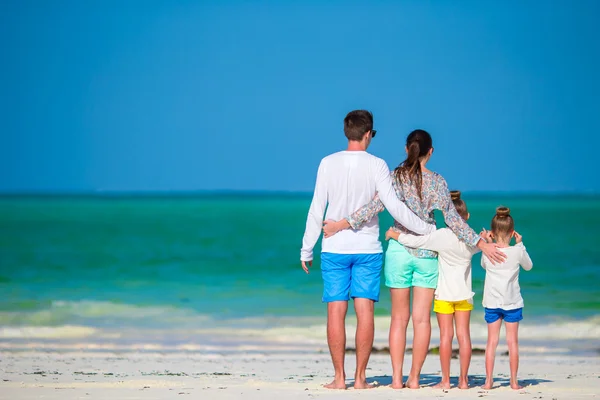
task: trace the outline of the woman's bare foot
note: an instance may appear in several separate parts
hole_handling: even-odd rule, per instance
[[[374,384],[369,384],[365,381],[355,381],[354,385],[354,389],[360,389],[358,390],[367,389],[371,389],[376,387],[376,385]]]
[[[343,390],[347,389],[344,379],[335,379],[330,383],[322,386],[327,389],[332,389]]]
[[[456,386],[460,389],[469,389],[468,380],[464,379],[466,380],[459,379],[458,386]]]
[[[442,380],[437,384],[432,387],[435,389],[450,389],[450,382],[448,381],[444,381]]]
[[[490,380],[486,379],[485,383],[482,387],[482,389],[489,390],[491,390],[493,387],[493,380],[489,379]]]
[[[398,379],[400,380],[394,379],[393,378],[392,384],[389,386],[393,389],[402,389],[406,387],[402,381],[402,378]]]
[[[419,389],[420,387],[419,382],[419,378],[415,379],[409,376],[409,377],[406,383],[406,387],[410,389]]]
[[[518,381],[511,381],[510,386],[513,390],[518,390],[523,389],[523,386],[519,385]]]

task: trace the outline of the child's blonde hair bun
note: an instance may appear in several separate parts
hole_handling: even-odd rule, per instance
[[[457,190],[455,190],[450,192],[451,200],[454,201],[459,200],[461,197],[461,192]]]
[[[496,209],[496,217],[501,218],[505,218],[509,216],[510,216],[510,210],[509,208],[504,206],[501,206]]]

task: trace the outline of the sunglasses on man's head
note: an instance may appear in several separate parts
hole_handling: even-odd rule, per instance
[[[377,132],[376,130],[371,130],[371,137],[374,138]]]

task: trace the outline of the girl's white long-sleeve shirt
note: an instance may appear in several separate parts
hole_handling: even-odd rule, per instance
[[[459,240],[456,234],[448,228],[443,228],[424,236],[418,236],[407,234],[399,234],[398,242],[408,247],[432,250],[438,252],[438,259],[439,271],[437,287],[435,293],[436,300],[453,301],[459,301],[466,300],[472,303],[472,299],[474,295],[472,288],[471,260],[473,255],[480,251],[478,248],[469,246]]]
[[[518,309],[524,307],[524,302],[520,292],[519,277],[520,267],[527,271],[531,270],[533,266],[531,258],[529,256],[523,243],[519,243],[514,246],[499,249],[507,255],[506,260],[502,263],[494,265],[485,255],[482,256],[481,263],[486,272],[484,287],[483,307],[493,309],[500,308],[506,310]]]

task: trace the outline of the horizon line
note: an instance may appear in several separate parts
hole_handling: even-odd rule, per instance
[[[309,196],[313,194],[313,191],[292,190],[249,190],[227,189],[204,189],[200,190],[62,190],[45,191],[41,190],[21,191],[4,191],[0,190],[0,198],[13,197],[117,197],[189,197],[200,196],[237,195],[258,196],[262,195],[281,196]],[[573,190],[553,191],[475,191],[462,191],[463,194],[471,196],[480,196],[484,197],[491,196],[539,196],[548,197],[571,196],[578,196],[593,197],[600,196],[600,191],[577,191]]]

